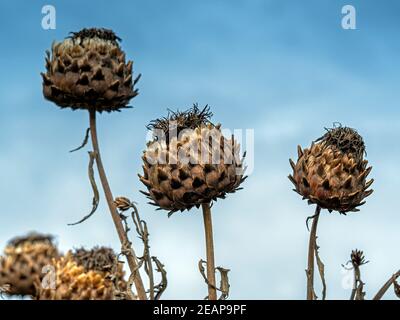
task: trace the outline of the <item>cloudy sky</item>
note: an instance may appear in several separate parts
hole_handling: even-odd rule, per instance
[[[108,245],[119,251],[119,242],[103,197],[98,211],[89,221],[77,226],[66,226],[89,212],[92,194],[87,176],[88,150],[72,154],[67,151],[80,144],[88,124],[88,115],[82,111],[60,110],[42,97],[40,72],[44,70],[44,53],[54,40],[61,40],[70,32],[93,26],[111,28],[123,39],[122,46],[128,58],[134,60],[134,72],[143,74],[138,86],[141,94],[132,101],[134,108],[120,113],[100,115],[98,125],[103,158],[114,194],[127,196],[138,203],[141,214],[150,227],[152,253],[165,263],[169,278],[169,286],[164,298],[190,299],[203,298],[207,293],[206,287],[197,269],[198,260],[205,257],[202,215],[197,209],[168,218],[166,213],[155,210],[138,191],[143,188],[136,174],[141,171],[141,153],[145,145],[146,125],[152,119],[166,115],[167,108],[183,109],[195,102],[212,106],[215,121],[230,129],[254,129],[254,170],[244,185],[244,189],[213,205],[216,263],[230,269],[231,299],[304,299],[306,292],[306,261],[308,237],[305,221],[315,210],[295,194],[287,177],[290,170],[288,158],[296,156],[296,145],[307,146],[335,121],[356,128],[365,139],[369,161],[373,165],[374,193],[358,213],[341,216],[335,213],[322,212],[318,232],[321,258],[325,263],[329,299],[347,299],[350,294],[351,273],[344,272],[341,265],[348,261],[351,249],[362,249],[370,262],[362,268],[362,279],[366,284],[367,298],[371,298],[392,273],[400,269],[400,256],[398,252],[400,216],[398,203],[400,118],[398,85],[400,44],[398,40],[400,3],[396,1],[319,1],[315,0],[245,1],[84,1],[2,1],[0,5],[0,36],[2,40],[0,66],[0,248],[12,237],[33,230],[55,234],[62,251],[79,246]],[[357,9],[357,30],[341,29],[342,6],[350,3]],[[41,8],[47,4],[56,6],[56,30],[43,30]],[[386,297],[395,298],[391,291]]]

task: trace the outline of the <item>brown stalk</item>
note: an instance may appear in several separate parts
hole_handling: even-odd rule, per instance
[[[314,287],[314,263],[315,253],[317,249],[316,246],[316,239],[317,227],[321,208],[318,204],[313,218],[312,226],[310,234],[308,254],[308,269],[306,270],[307,276],[307,300],[315,300],[316,298]]]
[[[378,292],[373,299],[374,300],[380,300],[384,295],[390,287],[393,283],[394,284],[398,277],[399,279],[400,275],[400,270],[391,276],[391,277],[383,286]]]
[[[364,284],[361,279],[361,275],[360,268],[359,266],[353,265],[354,271],[354,279],[353,288],[351,293],[350,300],[363,300],[363,288]]]
[[[364,256],[363,251],[356,249],[351,252],[350,259],[347,264],[351,262],[352,266],[353,267],[349,269],[342,265],[342,266],[348,270],[349,270],[353,269],[354,273],[353,288],[351,293],[350,300],[364,300],[365,298],[365,292],[363,291],[365,283],[361,280],[361,272],[360,267],[363,265],[368,263],[370,261],[365,261],[365,257]]]
[[[215,273],[214,248],[213,240],[212,221],[210,203],[204,203],[202,204],[205,234],[206,243],[207,265],[207,269],[208,291],[208,300],[217,300],[216,284]]]
[[[142,241],[144,246],[144,250],[142,258],[145,262],[145,270],[148,276],[149,280],[149,291],[150,295],[149,296],[150,300],[155,300],[155,296],[154,277],[152,261],[150,254],[149,235],[146,222],[140,219],[139,213],[137,208],[135,204],[131,203],[131,206],[133,210],[132,216],[132,220],[133,220],[138,234]]]
[[[106,175],[101,158],[99,146],[97,137],[96,122],[96,110],[92,108],[89,112],[90,116],[90,127],[92,143],[99,175],[110,212],[118,234],[121,244],[124,245],[129,242],[129,241],[124,230],[124,227],[114,204],[114,200]],[[138,267],[137,258],[132,247],[131,249],[132,255],[127,255],[127,259],[129,267],[132,273],[136,274],[134,281],[138,296],[140,300],[147,300],[146,292],[141,278],[139,272],[136,272]]]

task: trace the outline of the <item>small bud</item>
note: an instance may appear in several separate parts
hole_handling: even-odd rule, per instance
[[[364,264],[368,263],[368,261],[365,261],[365,257],[364,256],[363,251],[357,250],[358,249],[354,250],[353,250],[351,254],[351,263],[352,263],[354,267],[358,267]]]
[[[117,209],[118,209],[123,212],[124,211],[129,210],[131,207],[131,202],[128,198],[124,197],[117,197],[116,199],[115,197],[114,203]]]

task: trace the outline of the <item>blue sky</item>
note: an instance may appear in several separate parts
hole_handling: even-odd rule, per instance
[[[350,276],[342,272],[341,264],[346,262],[352,249],[361,248],[371,262],[362,268],[368,298],[372,297],[389,276],[400,268],[398,249],[400,216],[398,212],[400,115],[398,81],[400,44],[398,40],[400,3],[393,1],[296,1],[292,0],[268,1],[77,1],[67,1],[2,1],[0,5],[0,36],[2,40],[0,66],[0,247],[13,236],[32,230],[55,233],[62,250],[78,246],[109,245],[118,251],[119,243],[103,198],[98,211],[88,222],[72,228],[66,224],[77,220],[88,211],[91,201],[90,186],[86,175],[88,158],[86,151],[72,154],[67,152],[80,143],[88,124],[88,115],[81,111],[60,110],[42,97],[40,72],[44,70],[44,53],[54,40],[61,40],[70,32],[93,26],[111,28],[123,39],[122,46],[128,58],[134,60],[134,71],[143,75],[138,85],[141,94],[132,101],[133,109],[99,116],[99,133],[103,158],[114,194],[127,196],[138,202],[142,217],[147,220],[151,234],[152,253],[165,263],[169,277],[169,287],[164,298],[192,299],[206,296],[206,288],[197,270],[197,261],[205,256],[201,212],[194,210],[168,218],[166,214],[155,210],[138,191],[143,188],[136,176],[141,170],[140,156],[145,144],[146,124],[152,119],[165,115],[167,108],[185,108],[195,102],[212,105],[215,121],[230,129],[255,129],[255,169],[244,185],[244,189],[213,206],[216,258],[217,264],[231,269],[231,299],[301,299],[305,297],[306,280],[305,275],[308,234],[304,221],[314,210],[295,194],[287,177],[290,170],[287,158],[295,157],[297,143],[305,147],[335,121],[356,128],[365,139],[369,161],[373,165],[374,193],[358,213],[345,216],[323,212],[319,226],[320,255],[325,263],[328,289],[327,296],[331,299],[347,299],[351,291],[346,284]],[[354,4],[357,14],[357,30],[342,30],[341,25],[341,7],[346,4]],[[47,4],[53,4],[57,11],[57,29],[48,31],[41,28],[41,7]],[[386,298],[395,297],[390,291]]]

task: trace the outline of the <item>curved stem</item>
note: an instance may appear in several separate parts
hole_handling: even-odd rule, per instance
[[[205,233],[206,244],[207,264],[207,269],[208,291],[208,300],[217,300],[216,286],[215,273],[214,248],[213,240],[212,221],[210,203],[202,203],[203,214]]]
[[[373,299],[374,300],[379,300],[383,297],[386,292],[395,281],[399,276],[400,278],[400,270],[391,276],[391,277],[383,286],[378,292]]]
[[[106,175],[101,158],[99,146],[97,137],[96,120],[96,112],[94,108],[89,111],[90,117],[90,127],[92,143],[96,158],[96,162],[98,170],[99,175],[110,212],[118,234],[122,246],[129,242],[122,223],[114,204],[114,200]],[[138,296],[140,300],[147,300],[146,292],[140,275],[138,270],[138,265],[136,256],[132,247],[131,250],[131,254],[127,256],[128,264],[132,273],[136,273],[135,279],[134,281]]]
[[[312,226],[310,234],[308,254],[308,269],[306,270],[307,276],[307,300],[315,300],[314,285],[314,260],[316,248],[316,238],[317,228],[321,207],[317,205],[315,213],[313,219]]]
[[[153,270],[152,259],[150,254],[149,235],[146,222],[142,220],[139,215],[139,212],[135,204],[132,203],[131,206],[133,210],[132,217],[137,229],[139,235],[143,242],[145,250],[144,251],[144,256],[146,261],[145,264],[145,269],[148,275],[149,281],[149,296],[150,300],[155,300],[154,276]]]

